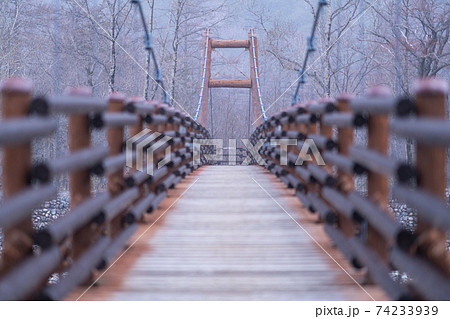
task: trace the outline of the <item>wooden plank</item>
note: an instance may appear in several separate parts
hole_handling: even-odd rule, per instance
[[[209,82],[209,87],[214,88],[250,88],[252,87],[250,79],[218,79],[214,80],[210,79]]]
[[[249,48],[250,45],[248,40],[212,40],[211,43],[211,47],[214,48]]]
[[[82,300],[324,300],[366,300],[370,299],[312,240],[259,186],[254,179],[264,188],[342,265],[358,279],[363,276],[353,271],[339,252],[333,247],[323,231],[322,226],[315,223],[315,217],[305,210],[292,192],[287,190],[281,182],[260,167],[254,166],[208,166],[202,168],[179,185],[162,204],[155,216],[159,216],[173,204],[161,220],[132,247],[129,252],[112,267],[101,279],[98,286],[93,288],[83,296]],[[377,287],[365,287],[375,299],[386,299],[384,295]],[[82,291],[78,290],[68,299],[76,299]],[[149,225],[143,225],[135,236],[140,235]]]

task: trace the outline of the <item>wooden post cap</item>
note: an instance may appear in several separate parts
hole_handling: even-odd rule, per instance
[[[128,100],[128,102],[145,102],[145,99],[143,97],[139,96],[132,96],[134,97],[130,97]]]
[[[377,86],[370,87],[367,91],[367,95],[371,97],[388,97],[393,95],[393,94],[392,90],[388,87],[384,85],[375,85]]]
[[[316,102],[321,103],[334,103],[335,101],[335,99],[330,97],[323,97],[321,98]]]
[[[302,103],[298,103],[292,106],[294,108],[305,108],[304,104]]]
[[[440,94],[447,95],[448,93],[448,84],[446,80],[435,78],[423,78],[425,79],[420,79],[415,81],[413,84],[413,93],[417,95],[418,94],[428,93],[433,94]]]
[[[3,81],[0,85],[0,90],[3,92],[10,92],[25,93],[29,93],[31,92],[33,87],[32,82],[31,80],[19,77],[12,77]]]
[[[306,103],[305,102],[307,108],[309,108],[310,105],[317,104],[317,101],[315,100],[307,100]]]
[[[353,94],[349,93],[341,93],[337,95],[336,98],[337,101],[342,101],[342,102],[346,101],[350,101],[354,96]]]
[[[122,102],[124,102],[126,98],[125,94],[124,94],[120,92],[111,92],[109,96],[109,101]]]
[[[78,86],[76,87],[67,87],[64,91],[64,92],[66,95],[75,96],[91,96],[92,94],[92,90],[90,87],[82,86]]]

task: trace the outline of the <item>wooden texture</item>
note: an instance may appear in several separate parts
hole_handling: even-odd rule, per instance
[[[416,161],[418,176],[418,186],[444,201],[446,200],[447,172],[447,147],[443,146],[426,145],[421,143],[416,143]],[[447,234],[438,228],[430,225],[419,216],[417,227],[419,235],[419,244],[421,249],[434,264],[450,276],[450,255],[447,249]],[[420,82],[424,87],[416,91],[416,97],[417,113],[419,117],[424,118],[445,119],[447,116],[447,93],[425,86],[428,82],[439,82],[439,80],[429,80],[431,79]]]
[[[29,171],[31,164],[31,143],[24,143],[24,144],[6,147],[2,151],[2,179],[4,199],[8,199],[19,193],[29,185]],[[3,254],[0,258],[0,274],[8,271],[17,263],[32,251],[32,242],[31,238],[32,228],[32,221],[30,217],[29,219],[4,232],[4,247]],[[32,84],[27,81],[17,78],[13,78],[3,83],[1,89],[1,116],[3,120],[26,117],[31,97]]]
[[[249,79],[214,79],[216,80],[210,79],[209,82],[209,87],[214,88],[252,88],[252,81]]]
[[[90,147],[91,143],[89,116],[86,114],[73,114],[69,116],[68,123],[69,121],[68,130],[68,141],[70,152],[75,152]],[[69,174],[71,202],[71,207],[72,209],[88,198],[90,197],[91,187],[90,174],[88,169],[84,169],[82,170],[73,172]],[[73,88],[68,94],[72,96],[90,96],[92,92],[79,88]]]
[[[370,114],[368,120],[367,143],[367,147],[372,150],[384,155],[388,155],[389,145],[389,119],[387,114]],[[369,170],[367,176],[367,191],[369,198],[379,205],[385,211],[388,204],[389,194],[389,176]],[[388,260],[389,244],[385,238],[373,227],[369,223],[367,231],[367,243],[383,258],[387,261]],[[373,96],[385,96],[383,92],[377,92],[376,88],[371,92]],[[395,216],[389,216],[393,218]]]
[[[250,46],[250,41],[246,40],[212,40],[211,43],[212,48],[249,48]]]
[[[124,140],[124,127],[112,127],[107,129],[107,138],[109,149],[109,155],[112,156],[122,153],[122,151]],[[119,170],[110,174],[109,173],[107,187],[111,194],[116,195],[121,192],[124,186],[123,174],[123,170]],[[124,109],[125,96],[119,93],[112,93],[109,98],[108,112],[114,113],[117,112],[122,112]]]
[[[135,237],[140,239],[99,281],[97,286],[88,291],[80,300],[372,300],[369,296],[310,238],[306,231],[313,237],[348,271],[357,279],[361,276],[352,270],[339,252],[331,244],[320,225],[314,222],[315,218],[303,208],[291,191],[287,190],[281,182],[260,166],[207,166],[188,177],[173,190],[155,213],[147,217],[148,224],[140,226]],[[386,298],[378,288],[366,286],[366,290],[377,300]],[[258,182],[306,230],[302,229],[254,180]],[[77,299],[84,290],[78,289],[69,296],[69,300]],[[163,216],[154,226],[148,228],[159,216]]]
[[[71,114],[68,120],[69,124],[68,129],[68,139],[69,149],[71,153],[90,147],[91,143],[91,134],[89,122],[89,116],[86,114]],[[71,200],[70,205],[72,210],[67,213],[71,214],[73,209],[79,205],[84,201],[90,198],[91,194],[91,181],[89,169],[83,169],[69,173],[70,196]],[[99,231],[98,227],[88,227],[80,228],[72,237],[72,249],[70,257],[76,260],[90,247],[94,238],[98,235]],[[72,89],[67,93],[71,96],[91,96],[90,89],[80,87]]]
[[[354,134],[354,129],[345,127],[343,128],[338,128],[337,132],[337,136],[338,150],[341,155],[349,156],[349,147],[353,144]],[[339,181],[338,182],[339,187],[343,192],[347,192],[353,190],[354,188],[353,174],[351,174],[341,170],[338,170]],[[337,108],[339,112],[344,113],[350,112],[349,102],[351,97],[347,95],[343,94],[337,97]]]
[[[202,68],[206,70],[202,76],[205,76],[205,80],[202,97],[201,98],[201,104],[198,121],[202,126],[207,127],[207,119],[209,92],[209,88],[250,88],[251,92],[253,120],[255,121],[255,127],[262,123],[262,113],[256,85],[256,77],[259,77],[258,62],[257,42],[256,35],[254,38],[255,62],[253,58],[253,50],[251,32],[249,32],[249,40],[213,40],[210,29],[205,32],[205,36],[203,60],[205,64],[205,54],[206,56],[206,69],[204,63]],[[211,79],[211,60],[212,50],[217,48],[245,48],[249,50],[250,72],[250,79]],[[207,34],[209,37],[209,42],[206,44]],[[256,70],[254,65],[256,62]]]
[[[129,138],[130,138],[138,134],[143,130],[143,126],[144,122],[143,119],[143,115],[139,114],[138,115],[138,122],[134,125],[129,128]],[[143,101],[145,100],[140,97],[133,97],[130,102],[140,103],[145,102]],[[130,175],[137,170],[136,169],[135,167],[130,167],[129,166],[128,171]]]
[[[338,150],[341,155],[349,156],[349,147],[353,144],[354,134],[354,129],[345,127],[343,128],[337,128],[337,136]],[[342,193],[347,193],[354,189],[354,181],[353,174],[346,172],[342,170],[338,169],[337,171],[338,181],[338,186]],[[339,225],[343,233],[348,237],[353,236],[355,232],[353,222],[347,218],[341,213],[339,213]],[[337,108],[338,112],[345,113],[350,112],[349,103],[351,96],[345,94],[341,94],[337,99]]]

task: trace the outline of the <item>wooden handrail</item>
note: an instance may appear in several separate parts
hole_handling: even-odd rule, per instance
[[[144,220],[145,214],[153,212],[167,195],[167,188],[173,188],[184,177],[198,167],[191,164],[188,150],[193,137],[204,138],[210,137],[208,131],[186,115],[162,103],[137,99],[128,99],[122,94],[114,93],[106,100],[91,96],[90,90],[83,88],[71,88],[65,96],[39,97],[31,100],[32,88],[28,81],[16,78],[5,81],[1,87],[2,99],[2,126],[0,138],[3,156],[2,171],[4,201],[0,206],[0,228],[4,229],[3,252],[0,256],[0,300],[46,299],[59,300],[78,285],[85,284],[92,276],[94,270],[106,267],[126,244],[137,228],[136,223]],[[32,210],[56,195],[56,189],[51,182],[55,175],[69,176],[71,205],[69,212],[41,230],[32,229]],[[173,158],[167,166],[157,171],[157,162],[148,163],[146,152],[131,151],[130,155],[124,147],[127,129],[131,137],[141,132],[145,127],[171,138],[164,146],[170,146]],[[69,154],[57,154],[55,159],[33,162],[31,143],[36,141],[39,137],[57,132],[56,122],[51,119],[54,114],[68,117],[68,144]],[[107,189],[94,195],[91,187],[93,174],[107,174]],[[133,165],[126,174],[127,155],[134,161],[140,160],[145,166],[154,165],[154,176],[136,170]],[[107,144],[103,148],[90,146],[93,129],[107,131]],[[61,277],[58,283],[48,286],[48,277],[55,272],[68,272],[68,277]],[[166,150],[162,147],[154,155],[154,160],[159,160]],[[33,254],[32,244],[38,245],[42,251],[39,255]],[[134,179],[136,173],[141,173],[145,178]]]
[[[446,82],[438,79],[424,79],[417,82],[414,100],[392,96],[386,87],[373,87],[366,96],[356,97],[346,94],[339,95],[335,101],[329,99],[295,105],[279,112],[258,127],[250,138],[254,146],[261,138],[267,142],[258,150],[266,162],[269,170],[278,176],[289,187],[296,187],[296,194],[308,210],[319,211],[318,219],[325,222],[325,229],[337,246],[355,267],[366,266],[369,275],[367,283],[376,282],[394,299],[449,299],[448,290],[450,286],[450,255],[446,245],[450,211],[445,198],[448,158],[446,152],[449,142],[450,122],[446,119],[447,92]],[[299,155],[299,148],[289,148],[289,166],[281,165],[280,153],[276,146],[268,146],[272,138],[278,139],[282,136],[291,137],[298,133],[299,140],[298,145],[304,145],[302,138],[313,137],[325,160],[324,170],[314,161],[298,166],[291,165]],[[406,229],[397,221],[388,207],[390,180],[394,181],[393,194],[418,210],[417,229],[413,232]],[[388,147],[391,139],[389,122],[392,118],[393,131],[402,137],[416,140],[415,167],[404,161],[395,160],[389,157]],[[410,286],[401,286],[390,278],[389,273],[392,269],[392,264],[414,277]],[[354,132],[357,127],[367,127],[366,147],[354,146]],[[355,174],[367,173],[367,185],[359,193],[355,191]],[[325,175],[326,171],[337,180],[336,185],[331,185]],[[330,140],[337,144],[337,151],[329,150]],[[300,180],[302,191],[292,180]],[[434,292],[430,288],[429,282],[433,282]],[[329,217],[335,214],[336,219]],[[417,123],[418,131],[414,130]]]

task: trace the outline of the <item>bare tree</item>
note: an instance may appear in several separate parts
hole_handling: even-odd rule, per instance
[[[379,19],[378,28],[374,28],[368,32],[373,36],[373,41],[385,47],[389,52],[393,52],[396,47],[396,43],[400,44],[400,55],[404,56],[403,63],[407,65],[411,65],[416,71],[413,76],[435,76],[443,69],[450,66],[450,46],[449,42],[450,30],[450,5],[447,1],[437,0],[402,0],[399,14],[394,18],[394,12],[390,9],[394,5],[392,0],[387,0],[374,8]],[[407,94],[407,87],[403,86]],[[409,82],[402,79],[404,83]]]
[[[318,28],[320,41],[318,50],[321,54],[321,67],[323,65],[322,76],[317,76],[318,70],[316,69],[314,77],[316,82],[323,90],[323,95],[330,96],[332,92],[332,79],[337,77],[337,74],[347,75],[352,71],[348,70],[355,64],[359,62],[354,54],[346,54],[351,59],[347,59],[346,63],[342,63],[340,58],[333,49],[336,47],[340,48],[339,53],[343,53],[342,44],[346,39],[344,37],[351,27],[358,15],[359,0],[332,0],[328,0],[328,11],[326,17],[325,23],[319,24]],[[309,0],[304,0],[311,5]],[[346,49],[352,49],[347,47]]]
[[[20,43],[19,39],[22,35],[24,31],[24,18],[27,5],[26,1],[21,0],[11,1],[1,0],[0,4],[0,75],[3,77],[11,76],[18,72],[22,66],[20,62]]]
[[[173,103],[177,90],[183,87],[177,84],[180,60],[180,48],[183,46],[185,54],[198,54],[198,49],[193,52],[188,52],[187,48],[189,39],[194,36],[197,37],[201,35],[205,26],[212,28],[221,22],[229,18],[229,15],[217,15],[216,12],[220,12],[224,7],[228,0],[221,1],[218,3],[209,3],[199,2],[192,0],[175,0],[173,6],[170,11],[170,20],[169,25],[173,26],[171,41],[171,80],[170,78],[171,85],[170,89],[171,95],[171,102]],[[186,60],[186,55],[182,60]]]
[[[119,0],[105,0],[104,4],[106,7],[110,21],[109,29],[110,51],[110,58],[109,85],[110,91],[115,91],[117,66],[117,41],[131,11],[131,6],[129,0],[125,1]]]

